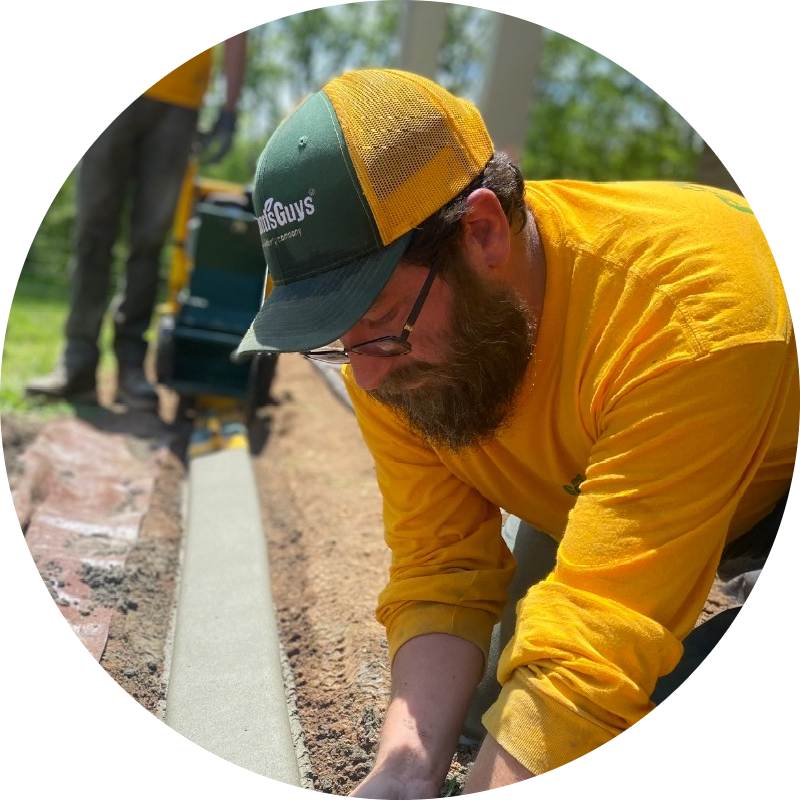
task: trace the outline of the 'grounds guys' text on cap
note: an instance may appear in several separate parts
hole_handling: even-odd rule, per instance
[[[306,100],[284,120],[267,143],[257,166],[253,201],[272,288],[237,352],[239,358],[261,351],[303,351],[322,346],[339,338],[364,315],[382,290],[409,244],[413,229],[457,195],[482,172],[494,148],[476,107],[421,76],[395,70],[358,70],[339,76]]]

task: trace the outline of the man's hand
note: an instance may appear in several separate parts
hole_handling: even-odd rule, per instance
[[[222,160],[231,148],[236,127],[237,117],[236,112],[228,111],[223,109],[210,131],[199,135],[199,148],[202,155],[201,160],[204,164],[215,164]]]
[[[353,792],[351,796],[389,800],[414,800],[437,797],[450,766],[467,709],[479,681],[483,665],[483,655],[475,645],[463,639],[445,634],[425,634],[409,640],[397,651],[392,668],[392,696],[381,733],[381,739],[374,769]]]
[[[434,798],[439,796],[441,786],[435,782],[418,779],[400,779],[390,773],[378,770],[374,770],[347,796],[361,798],[370,798],[374,800],[419,800],[423,798]]]

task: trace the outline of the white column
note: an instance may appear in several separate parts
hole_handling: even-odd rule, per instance
[[[534,84],[539,66],[542,44],[542,28],[538,25],[509,15],[497,14],[493,18],[492,38],[487,61],[483,86],[478,106],[497,150],[506,152],[518,164],[522,154],[525,134],[529,125],[530,107],[534,94]]]
[[[410,71],[434,80],[438,64],[438,57],[443,38],[446,16],[449,4],[416,0],[404,0],[401,23],[401,50],[399,58],[398,69]]]

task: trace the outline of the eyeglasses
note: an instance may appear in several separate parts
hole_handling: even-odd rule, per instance
[[[376,357],[393,357],[405,355],[411,352],[412,347],[408,340],[430,289],[438,269],[439,263],[437,259],[429,268],[429,272],[404,326],[399,336],[389,335],[360,343],[348,348],[343,347],[335,348],[328,347],[304,352],[301,354],[310,359],[335,364],[345,364],[350,362],[350,353]]]

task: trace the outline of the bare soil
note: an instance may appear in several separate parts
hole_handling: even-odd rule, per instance
[[[272,585],[290,692],[289,703],[302,731],[300,762],[305,788],[345,796],[371,768],[389,689],[387,650],[381,626],[374,619],[375,600],[386,578],[390,558],[381,534],[381,506],[372,463],[348,405],[312,365],[298,356],[283,356],[272,389],[273,403],[262,409],[250,429],[253,460],[268,547]],[[43,422],[37,417],[5,415],[1,422],[4,456],[22,531],[76,475],[58,463],[63,451],[73,448],[76,434],[121,483],[126,482],[101,440],[122,439],[135,460],[152,468],[152,482],[138,535],[125,549],[121,541],[92,536],[94,561],[110,554],[124,558],[121,565],[88,566],[69,578],[82,587],[65,585],[63,564],[56,558],[38,558],[37,567],[55,602],[90,623],[101,612],[109,612],[108,637],[98,661],[111,676],[146,709],[163,720],[168,682],[168,658],[179,567],[189,425],[176,421],[176,398],[162,393],[162,416],[129,412],[113,405],[111,386],[101,389],[100,406],[76,406],[74,419]],[[460,747],[443,791],[457,793],[474,755],[474,747]],[[98,491],[85,472],[79,480],[86,497]]]
[[[382,628],[374,619],[375,600],[386,579],[390,559],[381,534],[381,505],[372,460],[360,437],[352,412],[314,366],[296,355],[281,356],[272,392],[274,402],[261,410],[251,430],[251,444],[269,555],[273,592],[290,690],[289,703],[302,731],[300,760],[303,786],[321,792],[345,796],[371,768],[389,690],[387,650]],[[108,673],[145,708],[163,720],[168,678],[168,656],[178,574],[189,426],[175,419],[175,397],[163,395],[162,417],[124,412],[110,404],[107,391],[99,407],[77,409],[74,424],[113,439],[122,438],[131,452],[153,472],[138,536],[129,543],[121,565],[114,569],[86,569],[77,576],[87,593],[81,609],[89,619],[97,608],[110,611],[108,637],[99,660]],[[65,477],[42,466],[41,445],[45,431],[52,437],[55,423],[24,416],[3,416],[1,427],[6,466],[22,529]],[[457,753],[442,794],[458,794],[476,750],[465,745]],[[36,566],[55,601],[63,603],[64,581],[57,560],[39,559]],[[730,601],[715,587],[702,618],[730,605]]]

